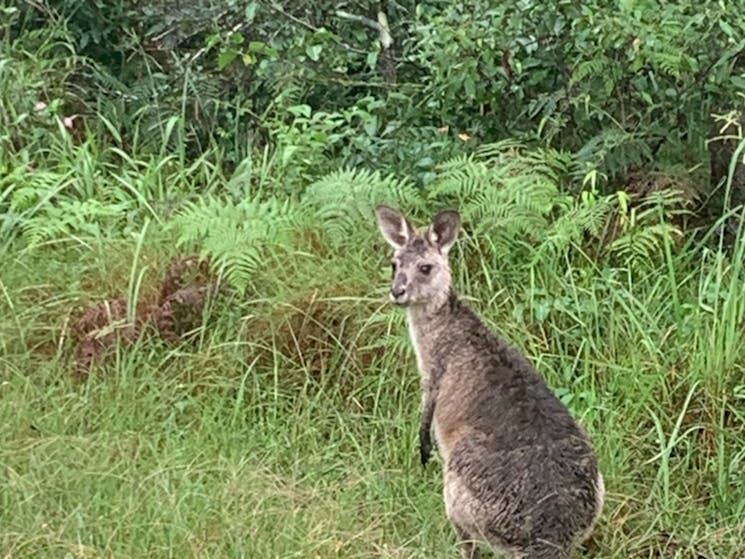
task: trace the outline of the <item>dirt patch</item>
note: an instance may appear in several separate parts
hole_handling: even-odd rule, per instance
[[[86,308],[71,326],[72,337],[76,345],[75,358],[76,372],[82,376],[87,376],[93,364],[105,355],[108,349],[118,344],[126,346],[145,336],[157,336],[169,342],[177,342],[200,326],[205,302],[218,285],[210,273],[209,262],[194,256],[175,259],[170,263],[154,297],[145,297],[131,309],[128,298],[122,295],[96,303]]]

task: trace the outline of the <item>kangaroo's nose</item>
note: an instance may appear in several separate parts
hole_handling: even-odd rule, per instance
[[[404,286],[399,286],[397,287],[395,286],[391,288],[391,293],[394,298],[396,298],[400,297],[405,294],[406,290]]]

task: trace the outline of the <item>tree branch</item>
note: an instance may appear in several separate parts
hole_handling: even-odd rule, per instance
[[[342,10],[337,10],[336,13],[337,17],[357,22],[378,31],[380,43],[384,49],[390,48],[394,42],[391,34],[386,15],[382,10],[377,13],[378,22],[364,16],[352,14]]]

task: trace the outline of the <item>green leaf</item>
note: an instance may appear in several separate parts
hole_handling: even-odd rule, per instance
[[[735,32],[731,26],[727,21],[721,19],[718,21],[720,29],[729,37],[732,38],[735,36]]]
[[[377,64],[378,56],[378,51],[373,51],[367,54],[367,64],[370,69],[375,69]]]
[[[378,118],[375,116],[371,116],[364,121],[364,129],[366,133],[370,136],[375,136],[378,130]]]
[[[254,21],[258,8],[258,3],[254,1],[248,4],[245,9],[245,17],[246,23],[251,23]]]
[[[432,157],[427,156],[423,158],[416,162],[416,167],[423,169],[430,169],[433,167],[434,163]]]
[[[465,91],[466,95],[469,99],[473,99],[475,96],[475,83],[473,79],[470,75],[467,75],[464,80],[463,84]]]
[[[205,41],[205,49],[209,50],[221,42],[221,35],[218,33],[214,33],[209,35],[208,35]]]
[[[306,48],[306,53],[312,61],[318,61],[323,48],[321,45],[314,45]]]
[[[308,119],[311,115],[311,110],[312,110],[310,106],[306,104],[301,104],[292,106],[287,109],[288,112],[294,116],[302,116]]]
[[[221,52],[218,57],[218,68],[221,70],[230,64],[236,57],[238,53],[235,49],[228,49]]]
[[[262,42],[258,41],[250,41],[247,48],[249,52],[260,53],[267,52],[268,48],[266,44]]]

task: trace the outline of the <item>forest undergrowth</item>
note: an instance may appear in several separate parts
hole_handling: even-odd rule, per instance
[[[153,123],[142,115],[117,122],[110,111],[75,113],[79,85],[101,70],[74,49],[64,26],[3,41],[0,62],[0,453],[0,558],[270,557],[287,558],[453,558],[459,548],[444,513],[439,458],[423,470],[418,459],[419,381],[403,313],[388,302],[388,249],[376,230],[373,205],[389,202],[425,221],[437,209],[455,206],[463,215],[464,233],[451,253],[455,285],[494,330],[524,351],[594,440],[607,486],[606,509],[582,556],[600,558],[742,559],[745,555],[745,219],[742,206],[726,205],[712,222],[696,220],[695,174],[641,172],[628,188],[602,188],[602,172],[587,168],[587,153],[514,138],[472,144],[456,135],[421,171],[402,173],[398,165],[351,164],[336,148],[356,133],[357,112],[316,118],[295,106],[296,120],[264,131],[270,140],[247,139],[237,163],[220,142],[205,143],[196,153],[188,127],[188,83],[184,81],[182,110]],[[742,133],[727,127],[734,148],[721,189],[731,191],[745,150]]]

